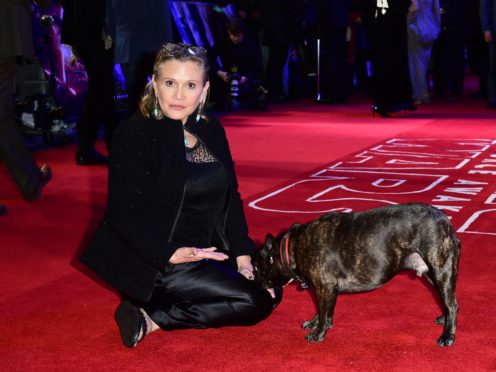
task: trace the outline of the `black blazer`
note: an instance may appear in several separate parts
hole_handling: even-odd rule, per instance
[[[185,157],[183,127],[180,121],[168,119],[146,119],[138,113],[117,129],[113,136],[110,154],[107,209],[89,245],[81,257],[81,261],[103,279],[120,292],[144,302],[150,298],[157,275],[165,269],[171,256],[178,247],[170,241],[181,209],[185,182]],[[231,155],[224,129],[216,119],[195,121],[195,115],[191,115],[185,127],[189,131],[197,136],[224,165],[230,181],[228,196],[222,216],[215,222],[216,232],[212,243],[229,255],[233,265],[237,256],[252,254],[256,247],[249,237]]]

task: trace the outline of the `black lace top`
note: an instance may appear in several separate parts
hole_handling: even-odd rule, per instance
[[[214,222],[221,212],[225,202],[228,182],[226,173],[222,163],[217,160],[202,143],[199,139],[193,148],[186,148],[186,178],[184,200],[180,215],[173,238],[173,242],[185,246],[205,247],[211,245],[211,240],[214,227]]]

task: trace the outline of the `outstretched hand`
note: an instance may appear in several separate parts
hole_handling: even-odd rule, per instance
[[[215,247],[202,248],[190,247],[181,247],[176,250],[169,260],[170,263],[174,264],[178,264],[199,261],[205,259],[209,259],[219,261],[224,261],[229,257],[225,254],[220,252],[215,252],[217,248]]]

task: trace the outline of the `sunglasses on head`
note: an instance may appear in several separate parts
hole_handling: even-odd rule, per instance
[[[204,55],[206,54],[206,50],[202,47],[184,44],[182,43],[167,43],[162,46],[162,49],[174,56],[177,55],[183,54],[187,54],[195,56],[200,55]]]

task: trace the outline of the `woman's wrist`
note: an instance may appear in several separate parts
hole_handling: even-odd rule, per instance
[[[238,268],[238,272],[247,278],[247,279],[252,280],[254,279],[253,270],[253,266],[251,262],[251,257],[248,255],[244,255],[242,256],[238,256],[236,259],[237,266]]]

